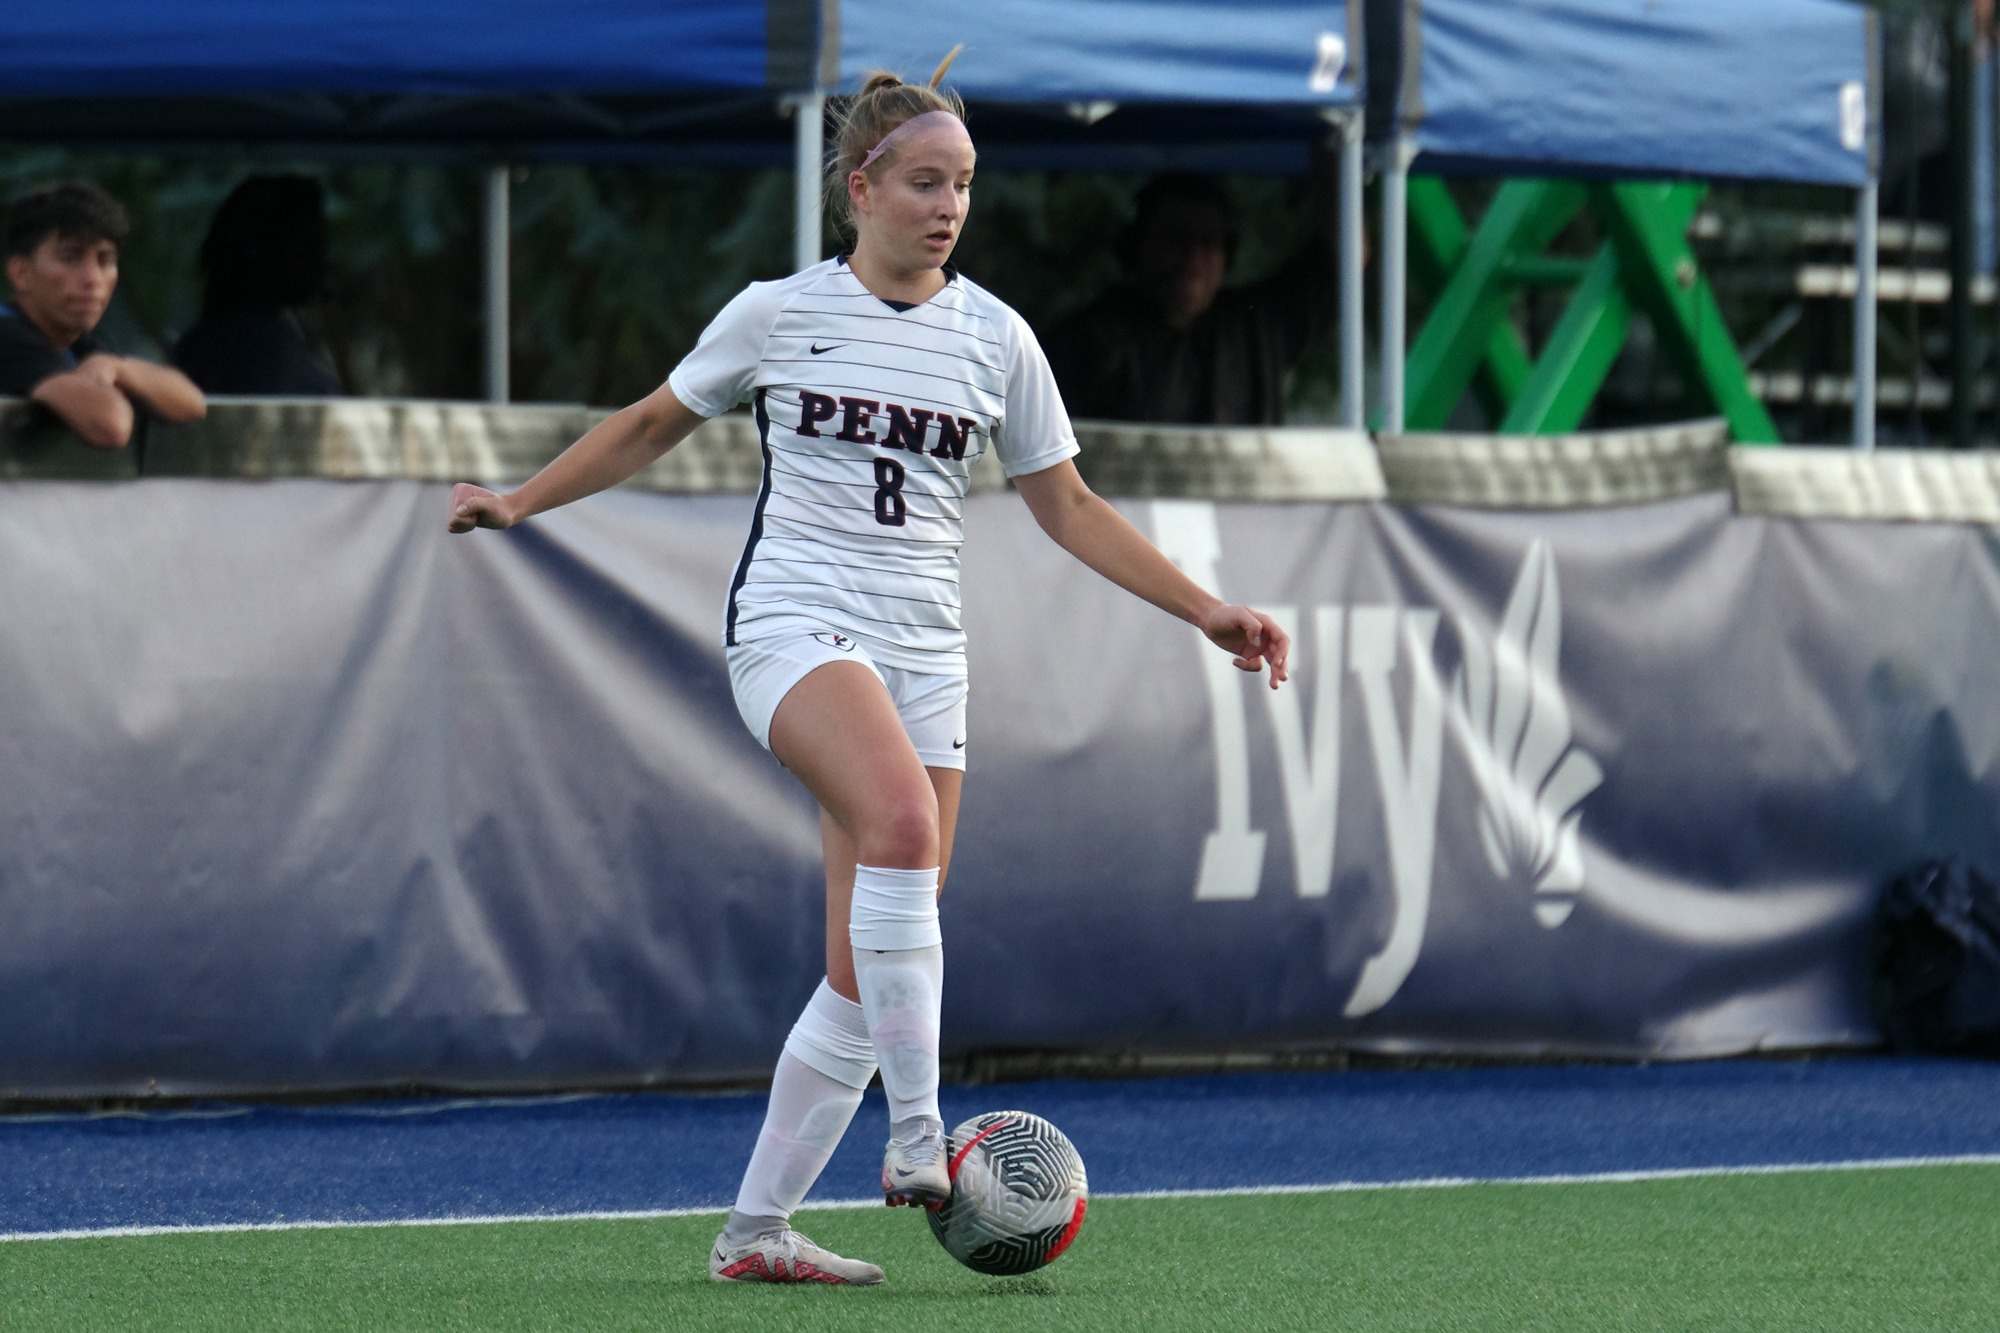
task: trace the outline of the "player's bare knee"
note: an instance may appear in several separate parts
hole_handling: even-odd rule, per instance
[[[926,869],[938,866],[940,845],[938,815],[934,799],[922,794],[887,798],[870,813],[865,827],[857,841],[862,864],[907,869]]]

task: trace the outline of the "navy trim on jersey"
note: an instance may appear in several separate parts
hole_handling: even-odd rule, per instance
[[[928,303],[915,303],[874,297],[883,304],[899,314],[906,313]],[[958,280],[958,272],[953,263],[948,260],[940,267],[947,281],[947,289]],[[838,266],[851,270],[849,263],[850,251],[843,251],[835,256]],[[865,291],[863,294],[873,297],[873,293]]]
[[[754,400],[754,414],[758,429],[763,462],[761,482],[747,541],[729,591],[726,622],[725,646],[737,647],[738,595],[745,585],[757,546],[763,534],[765,511],[772,489],[772,456],[769,440],[769,417],[765,405],[766,389],[759,387]]]
[[[849,250],[844,250],[837,253],[834,258],[838,266],[845,268],[850,267],[849,261],[853,252]],[[940,268],[948,279],[957,279],[958,273],[954,262],[947,260]]]

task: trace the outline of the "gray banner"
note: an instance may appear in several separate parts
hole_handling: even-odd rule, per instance
[[[1009,494],[970,502],[964,576],[974,675],[965,815],[945,906],[951,1048],[1168,1050],[1283,1045],[1680,1056],[1870,1040],[1862,973],[1866,920],[1879,884],[1921,855],[2000,852],[2000,714],[1983,685],[2000,640],[2000,562],[1991,529],[1743,517],[1722,493],[1624,509],[1530,514],[1383,505],[1127,501],[1120,506],[1200,579],[1284,614],[1299,641],[1292,687],[1264,691],[1180,625],[1090,576],[1043,537]],[[749,497],[608,493],[505,534],[443,535],[443,486],[411,482],[185,480],[0,486],[0,902],[0,1092],[37,1095],[332,1088],[409,1082],[489,1088],[743,1075],[765,1069],[820,969],[818,845],[810,802],[736,721],[717,643],[719,609],[749,514]]]

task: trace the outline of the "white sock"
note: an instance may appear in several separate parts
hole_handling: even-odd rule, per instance
[[[942,1123],[938,1103],[938,1060],[943,964],[936,902],[938,871],[909,871],[860,866],[857,871],[850,935],[862,1008],[881,1075],[892,1126],[905,1133],[904,1123],[918,1116]]]
[[[938,1061],[943,964],[941,945],[919,949],[895,951],[855,951],[856,972],[871,1039],[879,1065],[891,1124],[905,1134],[904,1123],[915,1116],[941,1122],[938,1098]]]
[[[790,1034],[774,1074],[767,1113],[731,1215],[729,1227],[731,1241],[739,1243],[770,1227],[770,1219],[788,1219],[822,1172],[862,1100],[863,1092],[874,1072],[874,1059],[861,1007],[841,997],[823,980]]]

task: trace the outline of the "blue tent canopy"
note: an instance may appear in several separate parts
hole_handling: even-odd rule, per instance
[[[967,44],[951,82],[982,108],[981,143],[1047,146],[1062,165],[1160,165],[1146,156],[1174,143],[1250,144],[1254,155],[1286,142],[1302,166],[1304,144],[1325,133],[1317,111],[1358,103],[1357,0],[1030,0],[972,8],[899,0],[177,0],[105,0],[91,8],[49,0],[16,0],[0,7],[0,135],[10,139],[159,146],[250,143],[576,155],[611,154],[688,161],[786,161],[791,145],[778,102],[787,96],[853,90],[870,67],[924,75],[957,42]],[[1222,119],[1172,110],[1194,104],[1233,109]]]
[[[517,94],[764,88],[773,74],[762,0],[704,0],[699,4],[646,4],[623,0],[264,0],[103,0],[89,7],[55,0],[13,0],[0,15],[0,86],[7,94],[81,98],[309,93],[486,96]]]
[[[1849,0],[1366,0],[1368,120],[1372,135],[1397,142],[1384,189],[1383,346],[1405,347],[1404,190],[1412,149],[1416,167],[1434,172],[1462,169],[1498,174],[1767,180],[1856,187],[1856,443],[1872,442],[1875,320],[1875,180],[1879,157],[1878,28],[1873,12]],[[1385,427],[1403,429],[1403,357],[1383,357]]]
[[[1013,102],[1121,101],[1304,106],[1352,106],[1358,99],[1357,35],[1349,31],[1348,5],[1338,0],[1235,0],[1235,4],[1201,0],[1009,0],[977,6],[941,5],[932,0],[850,0],[840,6],[838,84],[850,92],[872,68],[924,75],[942,54],[961,42],[966,49],[952,81],[968,99]]]
[[[992,0],[981,6],[940,5],[934,0],[115,0],[12,0],[0,6],[0,139],[141,148],[269,145],[320,153],[462,153],[500,162],[550,156],[626,157],[681,164],[795,164],[798,259],[818,254],[819,97],[855,90],[872,66],[921,77],[956,43],[968,47],[951,80],[976,108],[975,130],[986,166],[1297,171],[1329,136],[1326,112],[1343,113],[1344,326],[1354,333],[1342,373],[1359,403],[1359,156],[1350,137],[1359,96],[1361,0]],[[488,393],[505,399],[505,171],[488,170]],[[791,118],[788,100],[810,110]]]
[[[1470,167],[1520,174],[1562,172],[1756,179],[1861,186],[1874,172],[1874,14],[1849,0],[1370,0],[1370,108],[1378,135],[1400,127],[1433,168]]]

